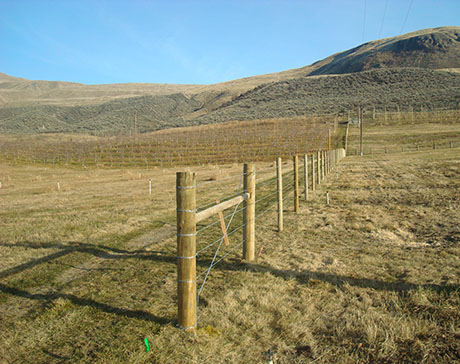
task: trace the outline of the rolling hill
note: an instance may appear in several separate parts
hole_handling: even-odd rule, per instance
[[[263,118],[296,116],[312,113],[344,112],[358,104],[364,106],[381,108],[410,107],[429,109],[438,108],[459,108],[460,98],[460,27],[444,27],[423,30],[396,37],[369,42],[352,49],[328,57],[309,66],[282,72],[250,77],[212,85],[137,84],[87,85],[69,82],[33,81],[15,77],[0,73],[0,133],[39,133],[62,132],[104,134],[114,134],[131,130],[137,114],[138,131],[145,132],[170,127],[221,122],[232,120],[250,120]]]

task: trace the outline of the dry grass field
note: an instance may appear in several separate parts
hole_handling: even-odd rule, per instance
[[[288,197],[285,207],[285,231],[276,232],[276,210],[259,216],[271,199],[264,200],[257,209],[256,245],[264,250],[253,264],[240,261],[241,249],[232,250],[241,241],[241,231],[230,237],[229,255],[213,269],[200,297],[198,328],[193,334],[175,328],[176,308],[175,171],[191,167],[136,169],[83,169],[52,166],[0,164],[2,186],[0,195],[0,363],[266,363],[268,358],[262,353],[270,349],[275,352],[275,363],[456,363],[460,361],[460,193],[460,147],[346,157],[301,207],[299,215],[292,212],[292,202]],[[376,147],[413,145],[413,139],[459,141],[459,123],[388,126],[369,125],[365,130],[365,139]],[[228,165],[192,167],[198,176],[198,207],[239,191],[242,165]],[[218,236],[218,229],[209,229],[198,235],[198,250]],[[267,180],[272,174],[271,163],[259,163],[258,180]],[[203,274],[213,253],[208,251],[198,257],[198,275]],[[258,196],[269,195],[275,184],[267,183],[257,189]],[[357,147],[358,129],[351,128],[349,141],[351,149]],[[148,179],[152,179],[153,193],[148,195]],[[326,206],[325,191],[330,192],[331,204]],[[144,338],[149,339],[150,351],[146,352]],[[233,226],[241,224],[237,214]],[[288,173],[290,163],[283,166]]]

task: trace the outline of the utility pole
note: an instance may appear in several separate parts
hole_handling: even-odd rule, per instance
[[[363,156],[363,114],[361,109],[358,105],[358,114],[360,129],[360,155]]]
[[[138,136],[137,135],[137,112],[136,110],[134,117],[134,137]]]

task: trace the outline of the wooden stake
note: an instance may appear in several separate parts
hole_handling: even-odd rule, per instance
[[[196,326],[196,243],[196,180],[195,173],[189,172],[177,172],[176,177],[177,228],[178,266],[177,265],[178,276],[178,324],[181,329],[188,330],[194,330]]]
[[[256,184],[255,181],[256,177],[255,172],[255,165],[252,163],[244,164],[244,192],[249,193],[249,198],[244,201],[243,220],[244,227],[243,230],[243,259],[247,261],[253,261],[255,258],[255,188]]]
[[[152,182],[150,178],[149,180],[149,195],[153,194],[152,193]]]
[[[277,158],[276,162],[277,182],[277,200],[278,206],[277,204],[278,212],[278,230],[279,232],[283,231],[284,226],[283,219],[283,193],[282,172],[282,162],[281,158]]]
[[[60,184],[61,183],[57,182],[57,190],[60,191]]]
[[[331,131],[329,127],[328,132],[328,150],[332,149],[331,148]]]
[[[306,153],[304,156],[304,200],[307,201],[309,196],[308,189],[308,156]]]
[[[298,156],[294,154],[293,159],[294,181],[294,212],[298,213],[299,211],[299,183],[298,164]]]

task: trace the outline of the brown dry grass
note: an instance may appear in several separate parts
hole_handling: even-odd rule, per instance
[[[128,170],[81,171],[49,168],[2,166],[1,248],[0,293],[0,363],[62,363],[262,363],[267,361],[262,352],[270,348],[276,352],[275,363],[454,363],[460,360],[459,276],[460,272],[459,190],[460,182],[458,148],[441,150],[346,158],[307,203],[302,201],[300,214],[292,213],[292,201],[286,203],[285,231],[277,234],[275,212],[269,212],[257,221],[257,248],[263,247],[263,253],[254,264],[241,263],[238,249],[214,269],[200,299],[199,326],[195,334],[179,331],[174,327],[176,294],[174,221],[174,170],[160,169],[146,171]],[[238,179],[225,179],[241,172],[240,165],[196,168],[201,185],[199,206],[237,190]],[[146,194],[146,178],[159,182],[153,198]],[[210,231],[199,236],[199,247],[209,242],[218,233]],[[198,273],[202,273],[209,263],[209,253],[198,260]],[[147,353],[143,345],[144,336],[150,340],[151,351]],[[62,192],[53,191],[57,177],[61,180]],[[325,190],[331,193],[331,205],[325,206]],[[237,244],[241,236],[237,233],[231,237],[231,245]],[[272,188],[269,184],[258,190],[259,196]]]

